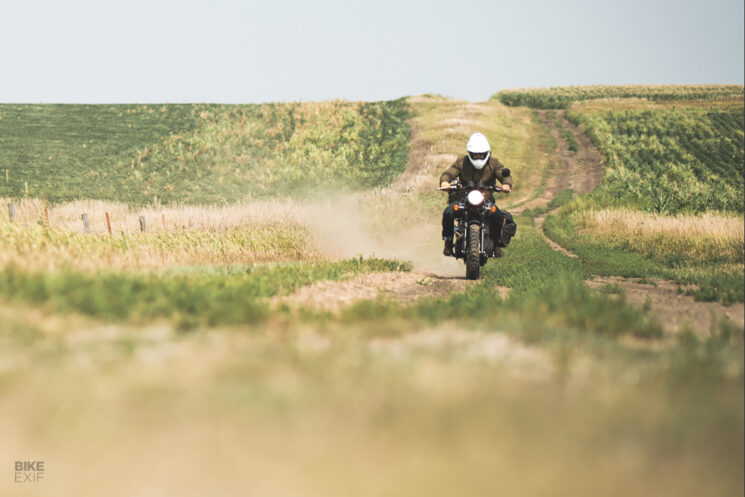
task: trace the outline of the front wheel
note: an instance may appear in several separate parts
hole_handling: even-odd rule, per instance
[[[468,243],[466,257],[466,278],[470,280],[477,280],[479,276],[481,264],[480,263],[480,228],[478,225],[474,225],[468,228]]]

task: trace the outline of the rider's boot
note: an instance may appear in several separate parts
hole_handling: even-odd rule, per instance
[[[444,246],[443,255],[448,256],[452,256],[453,254],[453,242],[452,238],[446,238]]]
[[[494,250],[494,257],[499,258],[503,257],[505,255],[501,248],[499,247],[495,247]]]

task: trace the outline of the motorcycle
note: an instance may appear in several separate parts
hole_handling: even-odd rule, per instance
[[[498,206],[487,198],[486,192],[505,193],[510,191],[504,191],[498,186],[488,186],[481,183],[470,182],[463,184],[455,180],[449,187],[438,187],[442,191],[448,191],[452,198],[460,199],[452,206],[456,212],[454,236],[453,257],[463,260],[466,266],[466,278],[472,280],[478,279],[480,275],[480,270],[494,253],[495,244],[499,245],[501,238],[501,234],[491,234],[486,219],[487,212],[497,213]]]

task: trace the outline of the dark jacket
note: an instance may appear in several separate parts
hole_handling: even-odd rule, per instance
[[[463,156],[456,160],[440,177],[440,183],[445,182],[451,182],[460,176],[461,183],[474,182],[481,182],[488,186],[496,186],[496,181],[499,180],[501,184],[507,184],[512,187],[512,176],[502,177],[502,172],[505,168],[501,162],[491,154],[488,161],[481,170],[476,169],[470,162],[467,156]],[[489,197],[494,200],[490,193]]]

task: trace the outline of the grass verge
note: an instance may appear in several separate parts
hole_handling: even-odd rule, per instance
[[[192,327],[200,323],[212,326],[219,324],[258,324],[270,313],[262,299],[276,295],[281,295],[317,280],[333,280],[364,272],[377,271],[409,271],[410,265],[390,260],[357,258],[338,262],[292,263],[263,266],[231,266],[176,269],[157,273],[132,273],[114,272],[90,274],[69,270],[29,273],[13,265],[8,266],[0,272],[0,292],[13,301],[25,301],[42,305],[55,312],[77,312],[95,317],[120,321],[159,318],[173,319],[182,327]]]
[[[690,289],[686,291],[698,299],[708,301],[718,301],[726,305],[745,300],[745,282],[743,278],[743,256],[738,244],[742,244],[742,240],[734,240],[735,250],[725,253],[700,240],[704,247],[697,251],[688,251],[679,249],[696,242],[687,237],[682,244],[675,244],[674,236],[650,237],[649,243],[644,243],[644,235],[637,235],[641,240],[637,243],[633,234],[624,235],[619,229],[610,237],[604,237],[599,230],[583,231],[578,224],[582,218],[584,201],[580,198],[573,201],[563,208],[558,215],[547,217],[544,226],[546,233],[559,244],[577,254],[592,274],[599,275],[649,278],[656,277],[671,280],[683,285],[696,285],[698,289]],[[715,256],[710,256],[713,248]]]

